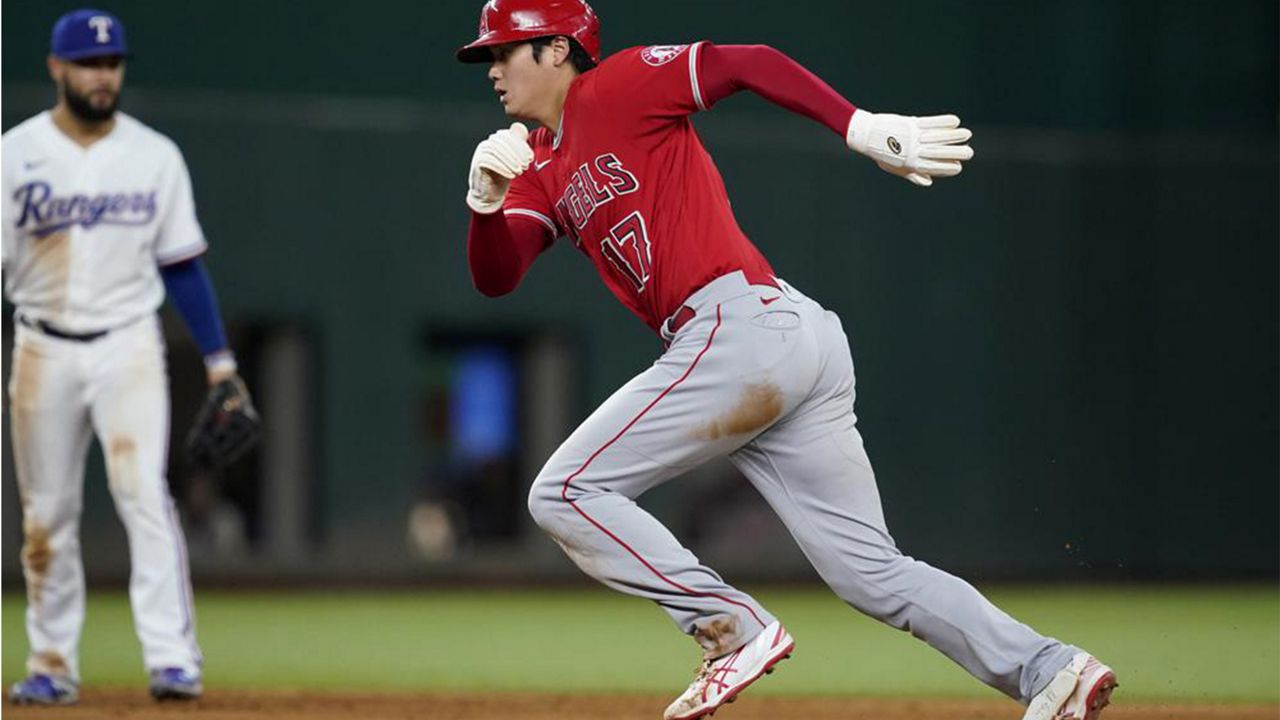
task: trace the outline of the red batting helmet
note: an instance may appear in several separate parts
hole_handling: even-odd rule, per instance
[[[575,39],[596,64],[600,61],[599,22],[593,10],[584,0],[488,0],[482,10],[477,39],[456,52],[458,60],[465,63],[487,63],[492,61],[491,46],[550,36],[566,36]]]

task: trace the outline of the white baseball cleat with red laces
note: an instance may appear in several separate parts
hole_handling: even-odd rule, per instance
[[[740,649],[719,658],[705,661],[699,669],[698,674],[683,694],[670,704],[664,714],[664,720],[692,720],[713,714],[722,705],[733,701],[739,693],[764,674],[771,672],[774,665],[790,656],[795,644],[794,640],[776,620]]]
[[[1118,683],[1114,672],[1091,655],[1082,652],[1076,654],[1068,666],[1059,672],[1042,691],[1033,698],[1024,716],[1024,720],[1098,720],[1102,711],[1109,703],[1112,692]]]

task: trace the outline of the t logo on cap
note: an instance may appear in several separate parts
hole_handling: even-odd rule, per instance
[[[84,8],[66,13],[55,22],[51,37],[51,54],[60,59],[74,61],[97,57],[114,56],[129,57],[124,24],[112,13],[97,9]]]
[[[113,24],[112,18],[99,15],[89,18],[88,24],[97,31],[96,40],[99,43],[109,43],[111,38],[109,31]]]

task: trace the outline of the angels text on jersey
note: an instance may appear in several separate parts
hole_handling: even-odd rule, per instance
[[[610,152],[599,155],[591,162],[582,164],[569,177],[564,191],[555,206],[560,221],[578,245],[582,242],[580,233],[597,210],[621,196],[639,191],[640,184],[636,176],[627,170],[615,154]],[[652,262],[651,245],[642,215],[636,210],[611,228],[609,234],[601,239],[601,251],[618,272],[634,285],[638,293],[643,290],[650,276],[649,270]]]

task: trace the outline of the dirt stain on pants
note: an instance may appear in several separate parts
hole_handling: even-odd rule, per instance
[[[782,412],[782,392],[774,383],[760,383],[749,385],[745,388],[737,405],[721,416],[696,428],[693,433],[693,438],[709,441],[732,435],[745,434],[760,430],[776,419]]]
[[[704,658],[709,659],[715,659],[735,650],[741,645],[741,635],[738,621],[731,615],[721,615],[699,623],[694,629],[693,634],[695,639],[704,650]]]
[[[137,493],[139,481],[138,477],[137,444],[131,437],[116,437],[109,442],[107,454],[109,483],[116,494],[121,497],[132,497]]]
[[[70,671],[64,658],[58,653],[51,651],[44,651],[34,654],[30,659],[29,664],[32,672],[41,673],[57,676],[68,676]]]
[[[51,564],[53,555],[50,544],[50,534],[47,528],[35,521],[28,518],[24,522],[24,543],[21,553],[21,561],[27,572],[32,603],[39,604],[41,597],[44,583]]]

